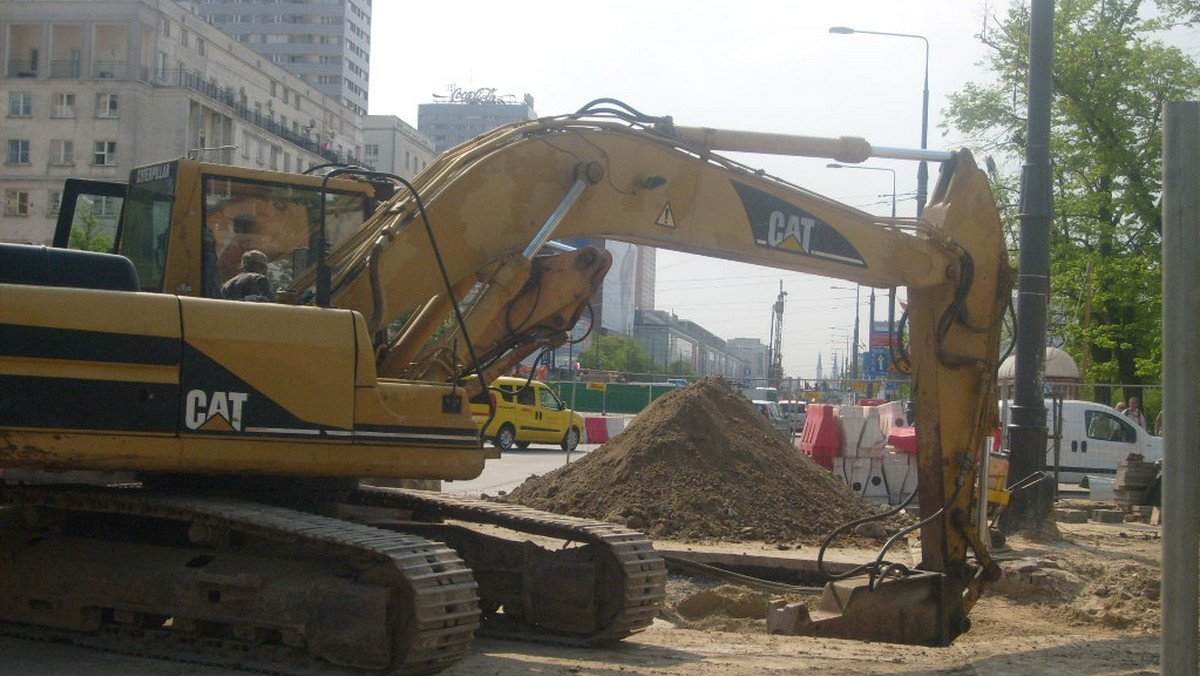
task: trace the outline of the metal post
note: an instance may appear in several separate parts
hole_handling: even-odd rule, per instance
[[[1163,464],[1162,607],[1161,669],[1163,674],[1200,674],[1197,644],[1198,614],[1196,602],[1200,589],[1197,578],[1200,517],[1200,499],[1193,483],[1200,474],[1200,456],[1194,451],[1195,440],[1200,438],[1200,420],[1192,406],[1200,393],[1195,377],[1200,365],[1195,346],[1200,330],[1196,320],[1200,312],[1200,271],[1200,222],[1198,200],[1200,185],[1200,103],[1194,102],[1169,102],[1164,105],[1163,156],[1163,235],[1162,240],[1163,286],[1164,460]]]
[[[861,286],[856,284],[855,290],[856,294],[855,299],[855,316],[853,338],[852,371],[852,380],[857,381],[860,375],[859,368],[859,351],[860,329],[860,309],[861,305],[860,298],[860,294]]]
[[[1053,60],[1053,0],[1031,0],[1028,124],[1026,162],[1023,167],[1020,200],[1020,248],[1018,285],[1015,387],[1009,435],[1010,449],[1010,483],[1019,482],[1045,466],[1047,437],[1046,412],[1043,395],[1049,279],[1049,231],[1053,206],[1051,193],[1050,150],[1051,77]],[[1038,526],[1049,514],[1053,489],[1039,485],[1036,490],[1025,490],[1015,493],[1000,519],[1006,533]]]

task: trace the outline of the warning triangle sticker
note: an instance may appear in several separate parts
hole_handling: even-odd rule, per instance
[[[671,205],[667,202],[663,206],[655,222],[657,225],[671,228],[675,228],[676,224],[673,215]]]

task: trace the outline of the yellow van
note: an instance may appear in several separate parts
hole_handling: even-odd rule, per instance
[[[478,427],[487,424],[483,435],[503,452],[516,448],[523,449],[534,443],[556,444],[567,451],[573,451],[580,441],[584,425],[583,417],[566,407],[553,389],[540,381],[528,381],[524,378],[512,377],[499,377],[485,393],[471,400],[472,413]],[[494,418],[488,423],[489,399],[494,402],[496,411]]]

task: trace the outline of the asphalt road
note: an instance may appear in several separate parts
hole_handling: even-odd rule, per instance
[[[446,493],[473,496],[484,494],[495,496],[501,491],[510,491],[521,484],[532,475],[541,475],[581,458],[587,453],[600,447],[600,444],[581,444],[570,455],[557,446],[532,446],[524,450],[515,450],[504,453],[500,459],[487,460],[482,474],[476,479],[465,481],[444,481],[441,490]]]

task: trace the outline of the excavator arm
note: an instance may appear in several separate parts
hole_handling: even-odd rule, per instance
[[[383,332],[388,323],[408,317],[393,339],[379,344],[379,365],[387,376],[451,382],[483,367],[485,382],[538,348],[559,346],[597,288],[608,265],[607,253],[588,247],[573,252],[539,256],[548,240],[610,239],[832,277],[876,287],[908,287],[916,423],[919,428],[919,474],[923,576],[839,583],[826,592],[834,597],[795,630],[819,634],[946,645],[967,626],[966,613],[996,570],[970,516],[979,498],[978,477],[988,431],[995,426],[994,384],[1001,322],[1011,280],[999,219],[986,177],[966,151],[946,155],[935,190],[920,220],[883,220],[718,156],[712,149],[793,154],[860,162],[874,153],[870,146],[858,139],[818,139],[680,128],[663,119],[644,123],[604,116],[574,115],[506,126],[444,154],[405,191],[381,208],[358,236],[333,252],[333,305],[362,311],[372,332]]]

